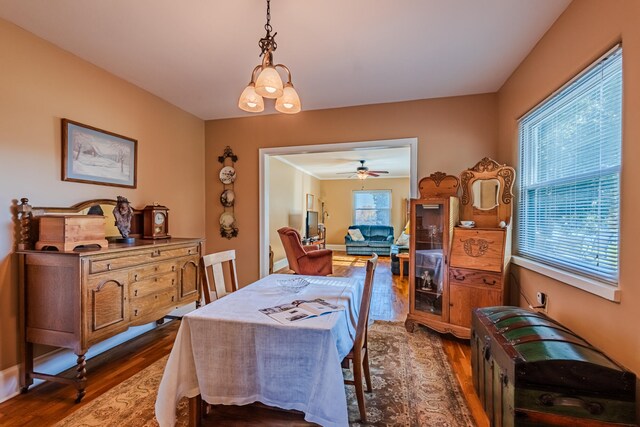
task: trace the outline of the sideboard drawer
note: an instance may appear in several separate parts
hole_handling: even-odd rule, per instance
[[[109,271],[117,270],[123,268],[135,266],[151,262],[156,262],[191,255],[199,255],[199,250],[197,245],[193,246],[173,248],[174,247],[149,248],[143,251],[139,251],[124,257],[122,256],[117,256],[106,258],[90,259],[90,273],[94,274]]]
[[[152,256],[153,252],[150,248],[149,250],[136,252],[126,256],[115,256],[107,258],[90,259],[90,273],[92,274],[106,272],[147,263],[153,260]]]
[[[176,265],[172,263],[168,262],[158,263],[139,267],[129,272],[129,279],[131,283],[139,282],[151,277],[176,271]]]
[[[449,268],[449,281],[453,283],[476,286],[487,287],[493,289],[502,290],[502,274],[478,270],[473,270],[458,268]]]
[[[463,229],[458,227],[454,229],[454,233],[451,250],[451,267],[460,267],[498,272],[502,272],[504,260],[504,245],[505,233],[503,230],[475,229]]]
[[[166,248],[158,249],[151,255],[155,258],[162,260],[198,254],[198,246],[189,246],[191,247],[171,248]]]
[[[131,300],[137,297],[142,297],[154,293],[156,293],[166,288],[173,288],[175,291],[176,285],[176,278],[177,276],[175,272],[169,272],[161,275],[151,277],[135,282],[131,282],[129,287]]]
[[[131,323],[135,325],[140,324],[159,319],[168,313],[176,305],[177,297],[175,288],[167,288],[166,290],[157,292],[144,297],[131,299],[130,304],[130,315]]]

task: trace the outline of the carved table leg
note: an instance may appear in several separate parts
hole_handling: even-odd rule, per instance
[[[25,393],[29,390],[29,386],[33,384],[33,380],[32,376],[33,370],[33,344],[25,341],[23,349],[23,363],[22,370],[20,374],[20,379],[21,393]]]
[[[76,381],[77,381],[76,386],[78,389],[76,400],[75,402],[79,403],[85,395],[86,381],[86,367],[85,354],[77,354],[77,363],[76,372],[77,370]]]

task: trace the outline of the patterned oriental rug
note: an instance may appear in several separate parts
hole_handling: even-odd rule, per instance
[[[368,424],[359,424],[359,414],[353,386],[346,386],[350,426],[440,426],[444,427],[475,426],[443,349],[440,337],[418,326],[413,334],[407,333],[401,323],[376,321],[369,331],[370,357],[373,393],[365,393]],[[61,421],[55,426],[92,426],[145,427],[158,426],[154,416],[155,397],[166,361],[165,357],[107,392]],[[187,398],[181,400],[178,409],[178,426],[186,426],[188,419]],[[227,425],[236,425],[232,421]]]

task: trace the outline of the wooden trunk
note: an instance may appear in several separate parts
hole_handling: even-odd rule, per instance
[[[635,374],[626,370],[590,344],[557,322],[541,314],[516,307],[500,306],[474,309],[472,324],[472,367],[474,387],[483,405],[492,426],[635,426]]]

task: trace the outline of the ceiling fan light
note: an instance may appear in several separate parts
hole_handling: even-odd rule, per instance
[[[283,83],[279,74],[275,68],[271,66],[267,66],[261,71],[256,81],[255,88],[256,93],[262,97],[274,99],[281,97],[283,94]]]
[[[357,173],[357,175],[358,179],[363,180],[364,180],[369,176],[365,173]]]
[[[276,110],[282,113],[291,114],[297,113],[301,111],[301,105],[299,97],[292,84],[287,82],[283,90],[283,95],[276,100],[275,106]]]
[[[255,87],[254,83],[250,83],[243,91],[239,99],[238,105],[240,109],[249,112],[262,112],[264,109],[264,102],[262,97],[256,93]]]

